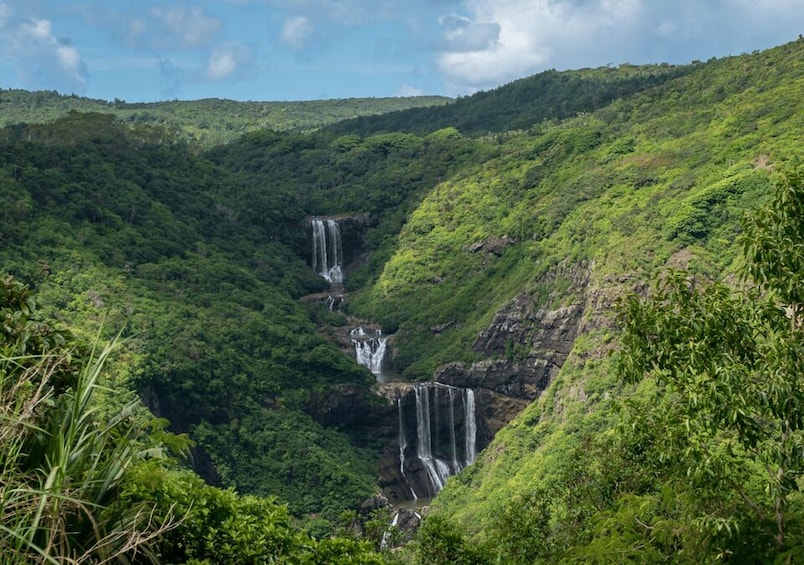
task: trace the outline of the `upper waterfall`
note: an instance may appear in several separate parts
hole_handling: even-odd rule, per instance
[[[344,279],[343,270],[343,253],[339,223],[333,219],[323,219],[313,218],[312,223],[312,239],[313,249],[312,266],[317,273],[331,283],[338,284],[342,283]]]

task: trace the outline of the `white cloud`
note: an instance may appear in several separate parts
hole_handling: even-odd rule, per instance
[[[222,27],[222,20],[208,14],[199,7],[188,7],[181,5],[170,7],[155,7],[150,10],[150,15],[161,28],[164,35],[156,43],[164,45],[171,45],[177,43],[183,47],[192,48],[208,44]]]
[[[656,33],[660,36],[669,36],[677,31],[677,23],[670,19],[664,19],[656,28]]]
[[[644,10],[641,0],[598,0],[583,2],[560,0],[472,0],[465,3],[471,15],[467,17],[454,17],[442,20],[443,35],[436,45],[436,64],[452,89],[462,93],[497,85],[538,71],[567,59],[567,55],[583,50],[588,52],[599,48],[599,44],[610,43],[612,34],[623,33],[632,28]],[[456,22],[462,23],[456,29]]]
[[[252,58],[248,49],[246,46],[237,42],[230,42],[216,48],[211,54],[208,61],[204,75],[206,79],[214,81],[246,73],[252,62]]]
[[[453,14],[448,16],[441,17],[439,21],[445,31],[436,44],[436,50],[450,52],[468,52],[481,51],[493,48],[499,42],[500,28],[499,24],[495,22],[475,22],[465,17]]]
[[[53,33],[51,21],[46,19],[31,18],[11,25],[11,12],[7,5],[0,6],[0,15],[3,19],[2,38],[7,45],[7,53],[15,63],[20,80],[28,88],[55,88],[63,92],[82,93],[86,90],[88,79],[87,69],[78,50],[70,44],[69,39],[58,39]]]
[[[11,9],[9,5],[4,2],[0,2],[0,31],[5,27],[6,23],[10,18],[11,14]]]
[[[463,11],[440,19],[441,35],[434,43],[436,66],[453,94],[463,94],[490,87],[549,68],[565,69],[614,63],[685,62],[764,48],[780,43],[779,36],[791,41],[800,33],[804,22],[801,0],[614,0],[465,0],[460,4]],[[494,38],[492,25],[497,27],[498,35]]]
[[[311,38],[314,29],[312,23],[307,17],[301,16],[296,16],[287,20],[284,24],[281,31],[279,39],[281,43],[295,51],[300,51],[307,45]]]
[[[421,96],[425,95],[426,93],[423,89],[412,86],[413,85],[404,84],[397,90],[396,96],[402,97],[406,97]]]

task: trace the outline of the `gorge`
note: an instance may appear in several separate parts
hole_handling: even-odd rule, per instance
[[[348,341],[355,362],[369,370],[375,377],[377,394],[386,400],[381,407],[362,404],[360,410],[365,421],[381,422],[373,431],[386,442],[381,463],[381,483],[393,502],[433,498],[444,486],[448,477],[459,473],[474,461],[478,450],[489,443],[497,431],[510,420],[547,385],[566,357],[577,329],[579,309],[560,309],[554,313],[526,313],[525,306],[531,300],[521,300],[517,311],[518,323],[501,313],[479,338],[477,348],[492,357],[512,333],[521,333],[516,338],[523,343],[530,343],[538,352],[530,363],[482,362],[468,366],[449,364],[440,368],[428,382],[407,382],[394,372],[389,338],[378,327],[364,320],[350,320],[355,325],[341,338]],[[343,257],[359,257],[362,249],[344,248],[343,236],[350,237],[353,246],[359,246],[360,238],[342,226],[338,218],[319,217],[311,219],[312,268],[331,285],[324,304],[331,310],[334,292],[340,304],[348,299],[341,289],[348,268]],[[325,421],[351,422],[358,428],[357,415],[346,416],[342,411],[353,410],[352,399],[332,398],[327,403]],[[523,334],[541,326],[535,321],[547,317],[548,327],[536,332],[538,339],[529,339]],[[581,276],[578,287],[569,289],[581,292],[585,281]],[[494,374],[505,375],[505,385]],[[486,374],[479,378],[474,376],[479,370]],[[524,312],[529,321],[520,318]]]
[[[10,304],[4,335],[13,355],[55,343],[49,328],[66,327],[83,342],[120,340],[109,361],[108,384],[122,392],[99,397],[98,418],[136,397],[142,403],[121,421],[151,433],[141,472],[121,493],[166,488],[165,508],[177,492],[206,512],[169,466],[149,454],[171,452],[205,480],[204,493],[244,505],[274,500],[320,541],[342,530],[341,515],[354,511],[357,523],[390,504],[406,510],[429,507],[412,552],[452,544],[449,563],[587,563],[604,554],[637,562],[716,562],[775,563],[797,549],[804,499],[798,489],[778,505],[779,468],[800,487],[802,458],[777,442],[788,411],[800,406],[800,297],[786,305],[775,292],[747,294],[739,273],[750,261],[738,243],[750,233],[742,222],[772,199],[777,185],[790,203],[801,199],[801,39],[773,50],[676,68],[656,65],[546,73],[450,106],[475,124],[473,131],[429,112],[345,122],[334,129],[284,134],[264,129],[207,152],[170,139],[168,130],[150,130],[100,114],[74,114],[54,123],[9,126],[0,137],[0,257],[4,274],[28,284],[43,307],[38,322],[24,299]],[[703,374],[690,390],[710,400],[689,410],[660,369],[623,377],[623,307],[676,279],[678,296],[697,308],[700,295],[728,308],[704,308],[677,316],[684,347],[705,347],[716,355],[689,354],[714,364],[766,352],[746,367]],[[750,449],[736,446],[732,417],[751,417],[748,428],[784,456],[768,468]],[[660,346],[663,326],[634,323],[632,329],[649,328],[644,344]],[[717,354],[739,328],[736,356]],[[424,552],[403,562],[445,565]],[[780,413],[767,415],[767,398],[777,398]],[[218,549],[229,541],[197,532]],[[191,556],[226,563],[215,553]],[[369,539],[370,528],[348,530]],[[686,413],[694,427],[676,425]],[[801,206],[786,219],[801,220]]]

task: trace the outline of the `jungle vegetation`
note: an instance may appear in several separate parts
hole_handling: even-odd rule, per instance
[[[367,562],[474,563],[795,561],[801,557],[801,229],[804,42],[799,40],[766,51],[682,66],[638,66],[545,73],[444,105],[331,123],[345,112],[285,124],[245,117],[225,139],[192,137],[205,104],[184,102],[170,120],[136,120],[110,111],[118,102],[63,112],[64,96],[44,96],[35,118],[18,119],[0,131],[0,263],[3,275],[2,399],[11,434],[3,437],[2,542],[28,560],[137,559],[172,562]],[[437,499],[417,538],[399,553],[379,553],[339,527],[341,516],[376,491],[377,446],[364,431],[320,423],[314,401],[348,385],[372,402],[373,376],[328,340],[321,326],[345,324],[344,313],[376,321],[394,336],[394,368],[405,380],[429,379],[441,363],[484,359],[473,343],[501,307],[525,291],[545,309],[585,300],[584,329],[557,378]],[[340,314],[298,299],[328,286],[307,265],[306,222],[310,215],[359,214],[368,219],[363,260],[349,267],[349,299]],[[573,271],[589,275],[586,293],[568,293]],[[478,251],[484,242],[505,236],[507,244],[493,253]],[[219,119],[228,120],[226,104],[214,106]],[[522,354],[514,344],[498,356]]]
[[[0,127],[24,123],[47,123],[73,112],[85,113],[94,112],[110,114],[127,124],[156,126],[167,130],[193,145],[206,148],[229,142],[250,131],[262,129],[289,132],[309,132],[341,120],[367,115],[376,115],[423,106],[448,104],[451,99],[435,96],[337,99],[300,101],[236,101],[224,99],[207,99],[192,101],[177,100],[143,103],[129,102],[119,99],[107,101],[71,95],[63,95],[53,91],[29,91],[14,89],[0,90]]]

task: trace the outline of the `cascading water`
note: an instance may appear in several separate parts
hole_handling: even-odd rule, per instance
[[[356,359],[357,363],[367,367],[374,374],[378,376],[382,375],[383,361],[385,356],[387,343],[387,337],[383,336],[381,330],[373,330],[367,331],[362,327],[359,326],[351,330],[349,335],[354,346]]]
[[[476,458],[476,436],[477,432],[474,397],[473,391],[434,382],[417,384],[413,388],[416,405],[416,457],[424,471],[427,494],[432,497],[442,489],[448,477],[458,473]],[[402,404],[398,400],[400,424],[400,469],[403,477],[407,483],[405,451],[409,443],[404,435]],[[449,439],[448,445],[442,445],[440,430],[448,431]],[[439,394],[439,390],[447,390],[446,398]],[[446,403],[446,410],[437,408],[441,403]],[[458,438],[463,435],[463,440],[459,445]],[[459,446],[463,452],[459,454]]]
[[[393,518],[389,527],[385,531],[382,536],[380,544],[380,549],[387,549],[389,541],[390,541],[393,534],[394,529],[397,528],[399,522],[400,512],[401,511],[397,510]]]
[[[450,472],[449,466],[444,461],[433,456],[430,414],[429,389],[428,385],[417,385],[414,389],[416,400],[417,428],[417,457],[424,467],[426,471],[431,489],[433,496],[442,489]]]
[[[333,219],[320,219],[316,218],[312,220],[313,246],[313,257],[312,261],[314,270],[332,284],[342,284],[344,279],[343,270],[343,253],[341,239],[340,228],[337,221]]]
[[[465,445],[466,465],[473,463],[476,457],[476,423],[475,410],[474,393],[472,389],[466,388],[464,392],[465,435]]]
[[[449,432],[450,430],[450,443],[451,447],[453,468],[457,473],[460,469],[457,460],[457,449],[455,429],[454,422],[455,422],[454,405],[454,389],[449,387],[448,391],[449,399],[450,425]]]
[[[344,296],[342,295],[328,295],[325,301],[325,303],[329,311],[336,311],[340,310],[340,304],[342,304],[344,300]]]
[[[399,446],[400,472],[402,477],[410,489],[413,499],[417,501],[418,497],[415,491],[407,479],[405,472],[405,451],[407,448],[407,441],[403,421],[402,400],[401,402],[401,397],[397,399],[399,426]]]

